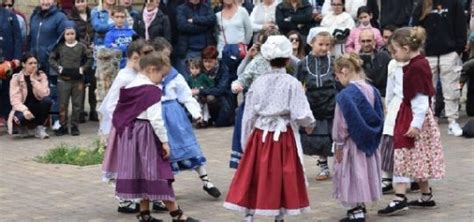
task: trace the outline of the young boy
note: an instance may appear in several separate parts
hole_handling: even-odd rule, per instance
[[[214,81],[209,78],[210,77],[201,71],[201,59],[194,58],[189,60],[188,61],[188,68],[191,74],[188,80],[188,84],[191,89],[206,89],[214,87]],[[208,124],[208,120],[210,119],[209,108],[208,110],[207,102],[205,97],[200,97],[196,94],[195,99],[201,104],[201,113],[203,117],[203,122],[198,123],[197,128],[206,128]]]
[[[74,27],[74,23],[71,22],[64,31],[63,38],[50,55],[49,61],[52,67],[59,73],[58,88],[60,111],[60,123],[61,127],[55,131],[55,136],[61,136],[68,133],[68,114],[69,100],[72,99],[71,131],[71,135],[76,136],[81,135],[78,127],[82,101],[84,96],[84,71],[90,68],[92,64],[92,56],[90,51],[85,44],[77,41],[77,36]]]
[[[112,29],[108,31],[105,37],[105,46],[108,48],[113,48],[118,49],[122,51],[122,58],[120,62],[120,69],[124,68],[126,64],[126,57],[127,49],[129,45],[132,41],[134,36],[136,35],[135,31],[126,25],[127,11],[125,7],[121,6],[117,6],[112,9],[112,17],[115,23],[115,25]]]

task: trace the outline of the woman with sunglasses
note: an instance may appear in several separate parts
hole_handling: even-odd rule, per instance
[[[291,43],[292,43],[293,55],[294,56],[300,60],[304,58],[306,56],[305,45],[303,41],[303,38],[299,32],[295,30],[288,32],[287,36]]]

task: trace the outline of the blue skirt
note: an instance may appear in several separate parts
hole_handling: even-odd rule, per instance
[[[242,149],[241,139],[242,123],[243,116],[245,104],[245,102],[243,102],[238,108],[236,113],[235,122],[232,141],[232,148],[229,165],[230,168],[237,169],[243,152]]]
[[[169,145],[171,154],[170,157],[173,173],[177,174],[182,170],[191,170],[203,165],[206,163],[206,159],[203,154],[195,136],[193,130],[190,120],[189,120],[183,107],[175,100],[170,100],[162,102],[162,109],[163,117],[167,131]]]

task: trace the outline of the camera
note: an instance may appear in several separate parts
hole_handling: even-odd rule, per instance
[[[335,29],[333,33],[334,34],[332,34],[336,41],[336,42],[341,43],[345,41],[349,35],[350,34],[350,30],[348,29],[340,30],[342,29]]]

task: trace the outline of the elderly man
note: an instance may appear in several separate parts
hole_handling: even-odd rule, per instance
[[[373,31],[369,29],[361,31],[359,41],[361,45],[360,56],[364,62],[363,64],[363,68],[366,74],[370,81],[380,92],[382,97],[385,97],[386,86],[387,76],[387,70],[388,64],[391,60],[390,56],[387,52],[383,51],[377,51],[376,46],[375,37]]]

